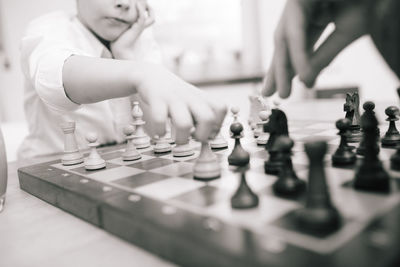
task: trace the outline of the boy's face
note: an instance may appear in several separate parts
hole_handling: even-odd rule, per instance
[[[77,3],[78,16],[82,23],[101,38],[107,41],[114,41],[134,23],[137,19],[138,15],[137,13],[136,2],[146,0],[78,0]]]

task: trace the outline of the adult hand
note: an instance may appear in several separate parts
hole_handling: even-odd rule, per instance
[[[312,87],[318,75],[335,57],[339,52],[355,40],[367,33],[367,17],[368,0],[287,0],[284,10],[275,32],[275,49],[269,71],[264,81],[262,93],[265,96],[269,96],[278,91],[281,98],[287,98],[291,92],[291,85],[293,77],[297,75],[302,82],[308,87]],[[321,35],[330,22],[334,22],[335,30],[315,49],[315,45]]]

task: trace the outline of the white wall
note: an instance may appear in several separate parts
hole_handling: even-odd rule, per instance
[[[74,10],[75,4],[75,0],[1,0],[1,12],[0,16],[6,55],[10,60],[11,66],[8,70],[0,65],[0,118],[2,122],[19,121],[24,121],[23,108],[23,80],[19,62],[19,41],[28,22],[34,18],[50,11],[59,9]]]

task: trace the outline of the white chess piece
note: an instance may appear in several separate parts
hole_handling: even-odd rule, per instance
[[[220,165],[217,157],[212,151],[208,143],[209,142],[202,142],[201,145],[201,151],[199,156],[194,165],[193,172],[194,178],[198,180],[206,180],[204,181],[215,179],[219,177],[220,177],[221,171]]]
[[[172,148],[171,144],[167,141],[169,140],[164,137],[166,136],[162,137],[155,136],[155,137],[156,142],[153,148],[154,149],[154,153],[164,153],[171,152]]]
[[[212,138],[212,140],[209,143],[211,148],[214,149],[219,149],[226,148],[228,147],[228,143],[225,139],[221,134],[219,131],[218,133],[213,140]]]
[[[124,151],[122,155],[122,159],[125,161],[129,161],[136,160],[140,159],[141,157],[140,153],[138,152],[133,143],[134,135],[133,135],[135,130],[133,125],[128,125],[124,127],[123,132],[126,136],[127,142],[126,150]]]
[[[68,166],[82,163],[84,160],[83,156],[79,151],[75,136],[74,134],[76,125],[75,122],[69,121],[67,122],[62,122],[60,125],[64,134],[65,134],[64,143],[64,154],[61,159],[62,164]]]
[[[94,170],[101,169],[106,167],[106,163],[104,159],[102,159],[98,153],[96,147],[100,144],[97,142],[98,138],[97,133],[93,133],[89,132],[86,136],[86,140],[90,143],[88,145],[91,149],[89,156],[84,160],[85,168],[88,170]]]
[[[265,132],[264,132],[263,128],[264,124],[266,124],[270,115],[271,114],[267,111],[260,111],[259,113],[259,117],[261,120],[261,121],[257,123],[258,128],[256,129],[259,129],[259,134],[256,140],[257,144],[259,145],[263,145],[267,144],[269,137],[269,133]]]
[[[239,116],[238,114],[240,110],[240,108],[236,106],[232,106],[234,107],[231,107],[231,111],[233,118],[233,122],[237,122],[238,120],[238,116]]]
[[[142,119],[143,115],[143,111],[141,110],[139,106],[139,102],[135,101],[133,103],[132,114],[134,122],[132,123],[136,128],[134,136],[133,143],[135,147],[140,149],[142,148],[146,148],[150,146],[150,140],[149,136],[145,133],[144,129],[144,125],[145,123]]]

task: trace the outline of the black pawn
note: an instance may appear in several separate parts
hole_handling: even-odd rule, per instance
[[[383,192],[387,193],[390,189],[390,178],[388,174],[383,167],[382,163],[379,158],[377,150],[380,148],[377,145],[377,140],[378,136],[376,130],[378,123],[374,113],[369,113],[365,112],[361,118],[361,124],[363,128],[364,136],[364,143],[365,147],[364,156],[359,167],[356,172],[353,185],[355,189],[362,190],[378,192]]]
[[[396,128],[395,121],[399,120],[398,119],[397,116],[399,112],[398,108],[394,106],[388,106],[390,107],[386,108],[385,113],[388,117],[385,121],[389,121],[389,127],[383,138],[381,140],[383,146],[391,147],[395,147],[396,145],[400,143],[400,136],[399,132]]]
[[[297,211],[296,215],[299,223],[304,228],[314,232],[330,232],[339,228],[341,224],[341,217],[337,209],[332,204],[326,181],[323,160],[327,150],[327,143],[323,141],[316,142],[305,143],[305,148],[309,161],[309,179],[307,193],[307,197],[305,207]]]
[[[341,139],[339,146],[335,152],[332,156],[332,164],[335,166],[340,166],[349,165],[355,163],[356,159],[356,154],[352,151],[354,147],[350,147],[347,142],[347,137],[349,134],[350,124],[351,124],[350,120],[346,119],[341,119],[336,122],[336,126],[339,131],[338,135],[340,135]]]
[[[375,116],[375,111],[374,113],[375,105],[372,101],[368,101],[363,104],[363,107],[364,111],[363,115],[366,114],[365,116]],[[360,155],[364,155],[365,149],[365,144],[364,137],[363,137],[361,142],[360,142],[359,146],[356,151],[357,154]],[[378,125],[375,129],[377,137],[378,140],[380,136],[380,131]],[[379,154],[380,149],[378,143],[375,143],[375,152]],[[362,124],[361,127],[362,129]]]
[[[250,156],[248,152],[243,149],[240,142],[240,138],[242,138],[243,126],[240,122],[233,122],[230,127],[230,130],[232,134],[232,138],[236,139],[235,140],[235,144],[233,149],[231,153],[228,157],[228,162],[230,165],[239,166],[246,166],[249,162]]]
[[[294,143],[292,139],[286,136],[280,136],[276,141],[276,146],[281,158],[283,164],[278,176],[278,180],[273,184],[273,189],[276,194],[287,197],[293,197],[298,195],[304,192],[306,186],[305,182],[299,179],[296,174],[293,168],[291,157],[291,151],[294,145]]]
[[[248,185],[246,180],[245,171],[246,171],[248,167],[240,167],[238,171],[240,172],[241,176],[241,180],[239,186],[237,190],[234,194],[231,199],[231,204],[232,208],[237,209],[247,209],[257,207],[259,203],[259,199],[258,197],[251,189]]]

